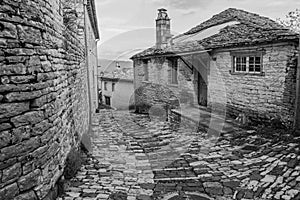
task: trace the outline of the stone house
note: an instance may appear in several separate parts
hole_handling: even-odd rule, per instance
[[[71,149],[78,147],[83,136],[88,134],[89,128],[91,111],[96,110],[93,104],[96,95],[95,91],[97,80],[93,74],[97,59],[96,44],[99,35],[94,0],[54,0],[24,1],[6,0],[0,2],[0,200],[19,199],[54,199],[57,192],[57,182],[63,174],[66,158]]]
[[[170,106],[175,101],[181,107],[190,106],[218,113],[225,113],[235,117],[242,113],[255,121],[265,120],[275,117],[279,117],[287,123],[291,123],[295,114],[296,82],[297,52],[299,37],[295,32],[289,30],[270,19],[256,14],[233,8],[229,8],[205,21],[186,32],[174,37],[170,33],[170,19],[165,9],[160,9],[156,21],[156,45],[137,54],[131,58],[134,62],[134,84],[136,109],[141,112],[145,112],[154,105]]]
[[[125,68],[121,69],[117,69],[110,73],[105,73],[99,80],[99,85],[101,89],[102,94],[100,98],[102,98],[102,103],[111,107],[118,110],[128,110],[131,102],[131,98],[134,92],[133,87],[133,69],[131,68]]]

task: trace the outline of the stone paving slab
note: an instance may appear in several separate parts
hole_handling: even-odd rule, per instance
[[[202,194],[202,199],[215,199],[219,200],[232,199],[273,199],[300,200],[300,138],[294,138],[292,142],[277,141],[257,136],[251,131],[241,130],[242,139],[235,137],[230,133],[224,135],[217,139],[208,137],[206,133],[198,132],[181,127],[175,130],[170,129],[171,125],[166,122],[156,120],[145,115],[139,115],[122,111],[101,110],[93,119],[93,135],[92,139],[93,149],[87,163],[81,169],[75,178],[71,180],[65,194],[58,200],[93,199],[165,199],[170,198],[177,199],[196,198],[197,194]]]

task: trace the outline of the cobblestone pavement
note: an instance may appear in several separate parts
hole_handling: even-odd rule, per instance
[[[102,110],[93,120],[93,151],[88,160],[75,178],[71,180],[70,184],[61,200],[82,199],[174,199],[215,199],[219,200],[234,199],[273,199],[300,200],[300,138],[294,138],[292,143],[258,136],[252,131],[240,131],[240,133],[228,133],[217,140],[206,137],[205,133],[196,133],[184,127],[172,130],[167,122],[158,121],[145,115],[140,115],[124,112]]]

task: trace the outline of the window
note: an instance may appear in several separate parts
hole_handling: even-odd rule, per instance
[[[110,106],[111,104],[111,102],[110,97],[106,96],[105,97],[105,104]]]
[[[251,53],[234,53],[232,58],[233,64],[232,63],[233,72],[240,73],[262,73],[262,53],[260,52],[255,52]]]
[[[170,59],[169,60],[169,82],[172,84],[178,84],[178,59],[176,58],[172,58]]]
[[[148,64],[148,60],[143,60],[144,74],[144,81],[149,81],[149,73]]]
[[[115,91],[115,83],[112,83],[112,92]]]
[[[107,90],[107,82],[104,82],[104,90],[108,91]]]
[[[246,63],[247,57],[235,57],[235,71],[240,72],[246,72]]]
[[[254,56],[256,57],[251,56],[250,58],[249,56],[249,72],[261,72],[261,57]]]

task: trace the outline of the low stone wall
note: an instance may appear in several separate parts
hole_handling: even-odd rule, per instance
[[[68,24],[68,18],[64,18],[64,1],[52,0],[38,0],[26,1],[4,0],[0,2],[0,196],[0,200],[19,199],[44,199],[63,172],[66,157],[71,148],[78,145],[82,134],[87,133],[88,125],[88,112],[89,108],[87,90],[87,72],[85,64],[85,50],[82,36]],[[76,20],[84,20],[75,17],[75,23],[71,26],[78,24]]]

